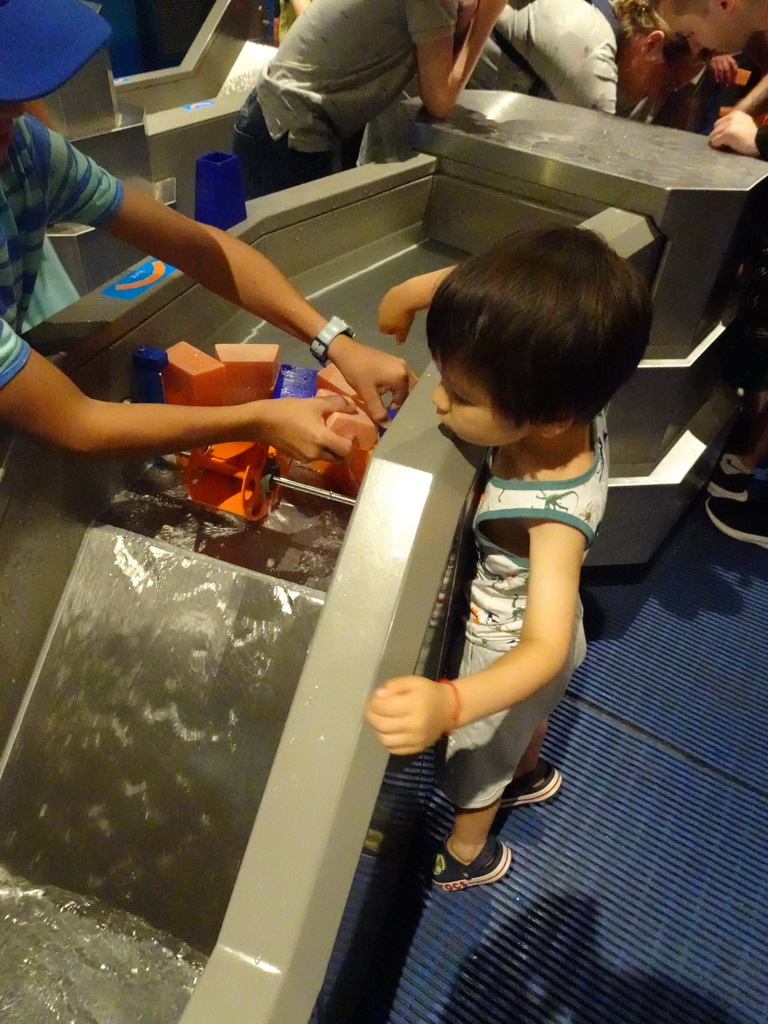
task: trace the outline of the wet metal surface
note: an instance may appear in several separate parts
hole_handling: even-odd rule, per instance
[[[214,944],[267,779],[324,595],[106,525],[87,532],[28,696],[29,704],[11,743],[0,785],[0,815],[6,824],[0,842],[0,861],[24,877],[99,898],[142,917],[206,953]]]
[[[53,886],[36,886],[0,868],[0,951],[3,959],[0,975],[0,1021],[9,1024],[177,1024],[206,962],[195,951],[125,912],[117,911]]]
[[[283,492],[279,502],[262,521],[253,522],[236,515],[196,504],[190,498],[173,459],[155,463],[127,490],[117,496],[102,521],[145,536],[163,541],[183,550],[198,552],[228,563],[267,574],[281,580],[324,592],[329,584],[352,509],[312,495]],[[310,483],[323,483],[319,476],[306,470],[301,478]]]

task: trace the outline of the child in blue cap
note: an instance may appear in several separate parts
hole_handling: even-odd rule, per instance
[[[251,439],[268,441],[290,456],[306,459],[344,457],[351,443],[330,432],[324,421],[331,412],[347,407],[345,398],[285,399],[223,407],[194,407],[107,403],[88,398],[59,370],[31,349],[19,335],[38,275],[46,225],[65,220],[101,227],[116,237],[167,262],[224,297],[308,343],[321,362],[330,359],[357,390],[378,422],[387,418],[379,395],[391,391],[395,405],[405,399],[412,378],[404,361],[353,340],[344,321],[324,317],[307,302],[266,258],[226,233],[188,219],[114,177],[59,136],[22,111],[25,102],[45,96],[69,80],[106,42],[111,31],[107,22],[79,0],[0,0],[0,420],[69,450],[98,454],[170,451],[216,441]]]

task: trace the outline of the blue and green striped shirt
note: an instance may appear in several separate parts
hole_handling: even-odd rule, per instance
[[[0,387],[23,368],[29,356],[29,346],[18,334],[28,309],[40,265],[43,242],[47,225],[61,221],[71,221],[88,225],[99,225],[116,213],[123,200],[123,184],[77,150],[61,136],[49,130],[28,115],[14,121],[14,137],[5,162],[0,167],[0,342]]]

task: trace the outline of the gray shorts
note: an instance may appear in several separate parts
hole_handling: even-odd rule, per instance
[[[516,768],[537,727],[556,707],[566,692],[572,673],[584,661],[586,646],[582,622],[579,614],[569,658],[560,673],[547,685],[514,707],[494,714],[457,729],[448,737],[441,784],[448,797],[461,809],[480,809],[495,802],[512,779]],[[504,654],[465,642],[459,676],[466,676],[486,668]]]

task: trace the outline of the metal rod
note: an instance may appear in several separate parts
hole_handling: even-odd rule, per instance
[[[270,476],[270,485],[279,485],[305,493],[326,498],[333,501],[351,506],[355,506],[355,499],[339,493],[299,482],[279,476]]]

